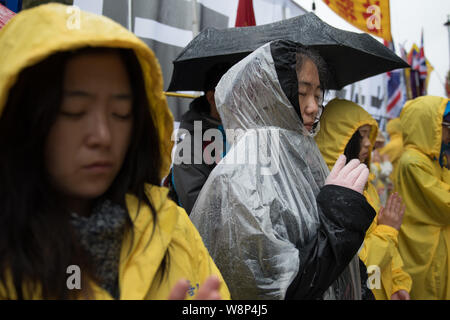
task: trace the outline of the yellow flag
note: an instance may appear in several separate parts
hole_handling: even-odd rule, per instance
[[[365,32],[382,38],[388,41],[392,41],[390,26],[390,15],[389,0],[323,0],[332,10],[352,25]]]

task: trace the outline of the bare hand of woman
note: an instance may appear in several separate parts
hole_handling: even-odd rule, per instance
[[[391,295],[391,300],[410,300],[410,296],[408,292],[405,290],[400,290]]]
[[[381,224],[390,226],[398,230],[400,229],[405,209],[405,205],[404,205],[400,196],[395,191],[389,198],[386,204],[385,208],[381,208],[378,215],[378,225],[382,225]]]
[[[325,185],[336,185],[348,188],[362,194],[369,175],[369,171],[366,165],[362,163],[357,159],[352,159],[346,166],[346,157],[343,155],[341,155],[336,162],[325,182]]]
[[[210,276],[199,289],[195,299],[198,300],[220,300],[221,298],[219,290],[220,286],[220,282],[217,276]],[[173,288],[169,296],[168,300],[183,300],[186,298],[186,294],[189,288],[189,283],[185,280],[179,280]]]

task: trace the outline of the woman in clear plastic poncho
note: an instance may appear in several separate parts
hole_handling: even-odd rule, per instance
[[[198,198],[190,217],[198,229],[211,255],[221,271],[234,299],[361,299],[361,288],[357,252],[363,241],[365,232],[376,214],[360,193],[345,187],[327,184],[336,171],[327,178],[329,172],[313,138],[319,127],[318,121],[312,121],[305,108],[300,109],[300,104],[312,91],[318,106],[323,95],[324,80],[321,58],[313,55],[303,47],[288,41],[278,40],[262,46],[230,69],[223,77],[216,88],[215,99],[231,148],[209,177]],[[316,76],[320,73],[320,88],[303,79],[302,70],[312,66]],[[353,164],[354,180],[366,167],[355,160]],[[336,163],[345,163],[345,156]],[[368,173],[362,181],[365,185]]]

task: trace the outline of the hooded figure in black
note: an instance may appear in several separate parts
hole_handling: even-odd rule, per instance
[[[262,46],[230,69],[222,78],[216,88],[215,99],[226,133],[227,142],[232,146],[226,155],[211,173],[199,196],[190,216],[215,262],[219,268],[230,290],[232,299],[361,299],[361,280],[357,252],[363,242],[365,233],[376,214],[361,193],[369,171],[358,190],[331,183],[328,169],[313,138],[320,128],[318,111],[313,119],[306,109],[299,107],[312,89],[315,93],[316,105],[320,105],[325,85],[322,59],[300,45],[287,41],[278,40]],[[311,65],[306,62],[313,62],[320,79],[320,91],[302,80],[301,71]]]
[[[222,136],[225,136],[221,123],[220,116],[217,111],[214,97],[215,87],[225,72],[229,69],[231,65],[227,63],[220,63],[213,66],[206,75],[205,79],[204,88],[205,95],[200,96],[192,101],[187,112],[182,115],[179,131],[180,140],[177,145],[175,151],[176,157],[170,174],[168,178],[168,185],[171,190],[171,197],[190,214],[199,193],[209,175],[216,165],[216,158],[219,162],[222,154],[218,155],[212,154],[211,159],[203,159],[203,151],[211,141],[204,141],[203,136],[206,131],[210,129],[216,129],[223,132]],[[190,135],[190,148],[181,149],[186,145],[183,141],[187,135]],[[200,152],[196,152],[194,143],[198,143],[201,147]],[[182,154],[188,150],[192,151],[187,155]]]

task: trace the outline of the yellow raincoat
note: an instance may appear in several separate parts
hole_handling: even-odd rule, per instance
[[[50,4],[23,11],[13,18],[0,32],[0,117],[5,106],[9,91],[15,83],[19,73],[28,66],[32,66],[59,51],[65,51],[89,46],[100,47],[128,48],[134,50],[142,69],[152,117],[158,129],[160,140],[159,144],[163,159],[162,177],[166,175],[170,166],[171,140],[173,118],[162,91],[163,81],[159,64],[152,51],[139,39],[120,25],[105,17],[83,12],[70,11],[68,6],[57,4]],[[153,230],[154,222],[149,208],[142,204],[137,214],[138,199],[132,195],[126,195],[126,202],[130,216],[134,225],[134,242],[129,231],[125,234],[120,257],[119,274],[120,299],[166,299],[176,282],[182,278],[191,282],[187,298],[192,299],[207,277],[216,274],[222,282],[220,291],[222,298],[229,299],[230,295],[221,275],[206,249],[198,232],[191,222],[185,211],[167,197],[168,189],[157,186],[146,185],[146,193],[157,212],[157,224]],[[112,299],[110,294],[93,283],[94,299]],[[165,253],[170,257],[163,278],[161,264]],[[0,298],[5,296],[5,284],[0,284]],[[41,298],[28,294],[27,298]]]
[[[366,233],[363,245],[359,253],[360,259],[364,262],[368,269],[370,283],[375,287],[371,288],[376,299],[390,299],[391,295],[399,290],[409,291],[411,287],[411,278],[402,269],[402,260],[399,254],[397,240],[398,230],[386,225],[378,225],[377,219],[380,208],[380,201],[375,187],[370,181],[375,178],[371,173],[364,194],[367,200],[376,211],[377,215]],[[321,127],[315,138],[321,152],[330,170],[334,165],[340,154],[344,153],[345,147],[358,128],[364,125],[370,125],[372,128],[370,136],[371,146],[369,152],[369,163],[371,151],[377,136],[378,126],[376,121],[362,108],[356,104],[346,100],[334,99],[327,104],[322,115],[320,123]],[[372,273],[374,276],[378,266],[381,276],[380,287],[377,288],[377,281],[372,281]]]
[[[430,96],[423,96],[408,102],[404,107],[400,115],[403,132],[403,139],[404,151],[399,160],[395,181],[395,186],[407,206],[399,235],[399,248],[405,264],[405,270],[413,277],[413,286],[411,292],[411,299],[450,299],[450,284],[449,280],[450,266],[448,260],[450,252],[450,186],[446,170],[440,167],[438,159],[440,153],[442,137],[442,121],[444,112],[448,99]]]
[[[395,118],[387,122],[386,130],[390,136],[390,140],[384,147],[380,149],[380,155],[382,156],[386,154],[389,156],[389,160],[392,164],[393,170],[390,176],[391,182],[395,177],[395,172],[397,165],[399,159],[403,151],[403,141],[402,136],[401,123],[400,118]]]

